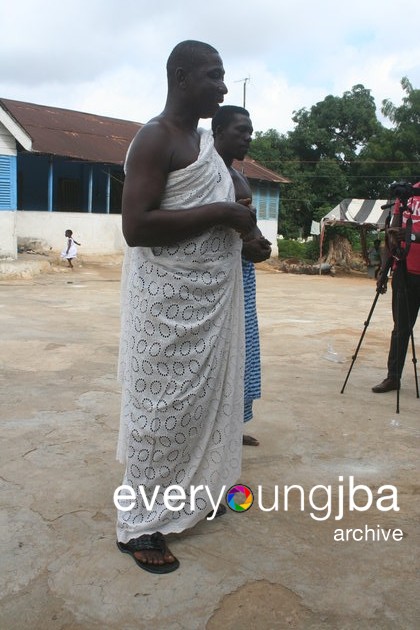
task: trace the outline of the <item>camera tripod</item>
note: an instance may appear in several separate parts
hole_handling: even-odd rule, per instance
[[[380,295],[386,292],[388,274],[395,261],[394,278],[398,279],[396,290],[396,295],[392,297],[395,304],[394,311],[396,315],[394,325],[394,330],[400,330],[401,309],[405,304],[407,320],[409,327],[409,336],[411,340],[412,358],[414,369],[416,395],[419,399],[419,388],[417,372],[417,360],[416,356],[412,320],[409,305],[407,287],[407,273],[406,260],[410,249],[412,228],[411,210],[408,206],[408,198],[418,195],[419,189],[414,189],[411,185],[403,184],[392,184],[400,203],[399,213],[401,226],[404,212],[408,211],[410,214],[405,227],[405,247],[402,247],[400,242],[391,252],[380,273],[377,283],[376,294],[368,316],[364,324],[364,328],[355,351],[352,357],[352,361],[341,391],[343,393],[359,351]],[[400,405],[400,373],[397,379],[397,396],[396,413],[399,413]],[[399,337],[397,335],[395,353],[400,358]],[[389,226],[390,218],[389,216],[385,227]]]

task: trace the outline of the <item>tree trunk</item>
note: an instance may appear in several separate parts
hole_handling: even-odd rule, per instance
[[[328,253],[326,258],[326,262],[332,265],[338,265],[346,267],[351,267],[352,252],[352,248],[350,243],[347,238],[340,235],[336,235],[332,240],[330,240]]]
[[[366,265],[369,265],[369,259],[367,247],[366,228],[362,227],[360,231],[361,244],[362,250],[362,255],[363,259],[366,263]]]

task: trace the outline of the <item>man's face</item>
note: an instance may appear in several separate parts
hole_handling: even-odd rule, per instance
[[[222,139],[223,146],[234,159],[243,160],[249,149],[249,146],[252,140],[253,129],[251,120],[248,116],[238,113],[233,116],[232,120],[222,133]]]
[[[219,55],[215,53],[202,54],[202,62],[195,67],[187,76],[192,101],[197,113],[200,118],[210,118],[214,115],[228,90],[223,80],[225,74],[222,61]]]

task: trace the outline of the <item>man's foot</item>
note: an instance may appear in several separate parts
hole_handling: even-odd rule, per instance
[[[170,551],[166,544],[165,538],[159,531],[154,534],[141,536],[135,539],[131,539],[128,543],[122,543],[117,541],[117,545],[121,552],[130,554],[133,558],[138,566],[147,571],[158,574],[168,573],[176,570],[179,566],[179,562]]]
[[[371,388],[374,393],[383,393],[395,390],[397,390],[399,385],[398,381],[395,379],[387,377],[387,378],[377,385]]]
[[[249,435],[243,435],[243,445],[254,446],[259,446],[259,441],[255,438]]]
[[[222,504],[220,504],[216,512],[216,513],[215,517],[219,517],[225,514],[227,510],[225,506]]]
[[[207,516],[207,520],[218,517],[222,516],[226,513],[227,509],[223,504],[220,504],[215,515],[214,512],[215,511],[209,512],[209,514]],[[213,518],[213,513],[214,515],[214,517]]]

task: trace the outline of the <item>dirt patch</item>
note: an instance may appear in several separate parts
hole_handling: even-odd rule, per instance
[[[235,630],[241,628],[266,628],[283,630],[307,627],[309,622],[314,623],[316,619],[315,615],[303,605],[302,598],[295,593],[280,584],[272,584],[264,580],[246,584],[233,593],[224,597],[218,609],[206,625],[206,630]]]

